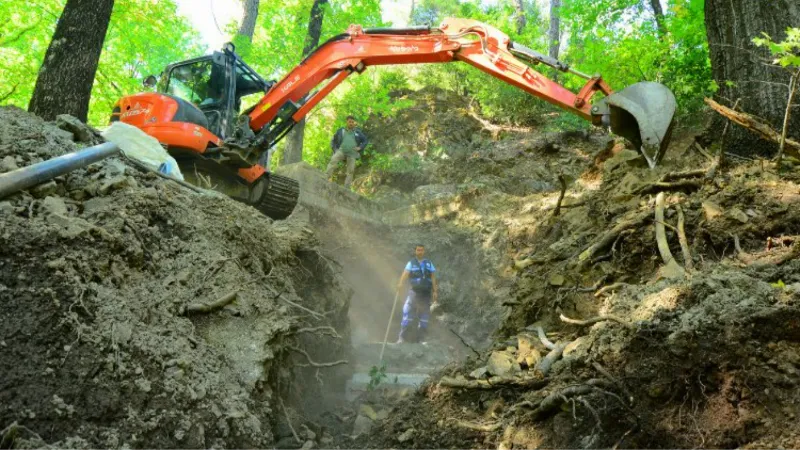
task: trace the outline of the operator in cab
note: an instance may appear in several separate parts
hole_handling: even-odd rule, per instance
[[[356,161],[360,157],[360,153],[366,146],[368,142],[366,135],[356,127],[357,124],[354,116],[348,115],[346,127],[339,128],[335,133],[331,141],[331,147],[334,153],[327,167],[326,175],[330,180],[335,169],[340,162],[346,160],[346,176],[344,187],[349,189],[352,182]]]
[[[415,257],[408,262],[397,285],[397,291],[399,295],[407,280],[410,286],[403,310],[400,335],[397,343],[416,342],[425,343],[431,307],[438,307],[438,283],[436,277],[436,268],[430,260],[424,258],[425,254],[425,246],[418,243],[415,247]]]

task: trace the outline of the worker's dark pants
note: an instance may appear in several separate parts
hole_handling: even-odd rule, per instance
[[[419,342],[424,341],[427,331],[430,312],[431,298],[431,293],[419,293],[409,289],[409,293],[403,308],[403,314],[401,324],[400,339],[407,342],[411,342],[415,341]]]

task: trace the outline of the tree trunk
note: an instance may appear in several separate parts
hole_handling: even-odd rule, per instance
[[[259,6],[259,0],[244,0],[243,5],[244,12],[242,22],[238,31],[238,34],[245,37],[248,42],[252,42],[255,29]]]
[[[87,119],[92,87],[104,41],[114,4],[114,0],[68,0],[59,19],[52,39],[39,72],[28,110],[47,120],[54,120],[58,114],[70,114],[85,122]]]
[[[721,104],[731,105],[738,98],[742,98],[739,110],[764,118],[776,131],[781,129],[788,97],[789,76],[785,70],[764,64],[771,60],[767,49],[756,48],[752,41],[753,37],[760,37],[763,31],[778,42],[785,40],[787,28],[800,24],[800,4],[795,0],[774,0],[767,2],[760,0],[705,0],[705,17],[713,76],[719,87],[716,97]],[[735,126],[730,129],[726,138],[727,150],[737,154],[775,155],[777,145],[760,139],[741,127]],[[800,123],[800,114],[794,116],[788,128],[795,138],[799,137]],[[716,140],[723,127],[721,122],[717,122],[709,129],[709,137]]]
[[[329,2],[327,0],[315,0],[310,13],[308,30],[303,51],[303,57],[305,57],[313,51],[318,46],[321,34],[324,12],[323,5]],[[302,155],[305,121],[305,119],[301,119],[290,131],[286,137],[283,158],[283,164],[297,163],[302,161]]]
[[[664,14],[661,3],[661,0],[649,0],[654,13],[655,18],[659,34],[662,38],[666,33],[666,30],[664,22]]]
[[[525,14],[524,5],[524,0],[513,0],[514,8],[516,12],[515,14],[516,30],[519,35],[524,29],[527,23],[527,19]]]
[[[550,43],[549,48],[549,56],[555,59],[558,59],[560,50],[560,11],[562,0],[551,0],[550,5],[550,26],[548,34]]]

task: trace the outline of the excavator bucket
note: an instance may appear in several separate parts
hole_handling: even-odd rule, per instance
[[[664,85],[653,82],[640,82],[612,94],[600,101],[608,105],[610,126],[612,132],[632,142],[647,161],[650,168],[654,168],[662,159],[669,144],[673,125],[673,119],[677,105],[673,93]]]

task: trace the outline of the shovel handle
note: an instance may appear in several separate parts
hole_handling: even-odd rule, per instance
[[[389,334],[391,326],[393,322],[397,304],[398,298],[399,300],[400,291],[398,290],[395,295],[393,304],[389,320],[387,326],[383,343],[379,359],[379,365],[383,361],[383,357]]]

